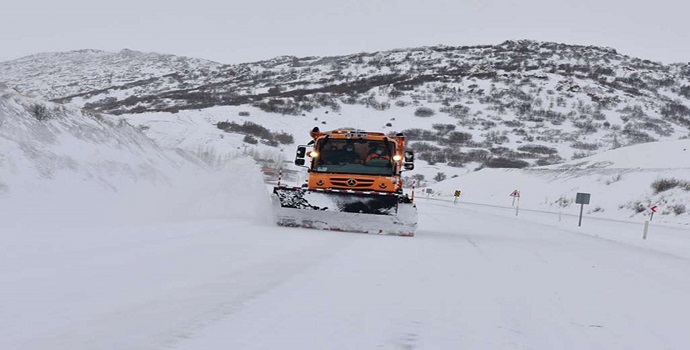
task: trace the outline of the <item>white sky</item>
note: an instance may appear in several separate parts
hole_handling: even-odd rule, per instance
[[[264,0],[242,1],[197,0],[192,2],[176,0],[160,1],[126,0],[103,2],[88,0],[25,0],[2,4],[0,11],[0,62],[35,53],[89,48],[117,51],[123,48],[145,51],[177,54],[210,59],[224,63],[237,63],[271,58],[278,55],[319,56],[441,44],[450,45],[497,44],[509,39],[528,39],[576,44],[610,46],[624,54],[668,63],[690,61],[690,30],[685,26],[690,3],[679,0],[659,0],[652,2],[621,0],[375,0]]]

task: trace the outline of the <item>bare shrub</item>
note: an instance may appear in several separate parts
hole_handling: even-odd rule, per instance
[[[608,185],[609,185],[616,182],[620,181],[622,178],[622,173],[619,173],[610,179],[605,181],[605,184]]]
[[[434,115],[435,113],[433,109],[426,107],[420,107],[416,109],[414,115],[418,117],[430,117]]]
[[[632,201],[634,202],[630,202],[628,206],[636,213],[642,213],[649,209],[649,204],[641,202],[642,201]]]
[[[583,150],[592,151],[597,150],[600,146],[596,143],[588,143],[577,141],[571,144],[571,148]]]
[[[500,132],[496,131],[489,131],[485,136],[486,142],[498,144],[509,142],[510,140],[506,135],[502,135]]]
[[[466,144],[466,143],[471,141],[473,135],[469,133],[465,132],[452,131],[448,135],[447,139],[443,139],[439,140],[440,143],[450,145],[455,145]]]
[[[560,163],[562,160],[559,158],[542,158],[544,159],[539,159],[536,161],[536,165],[541,166],[546,166]]]
[[[488,168],[524,168],[530,165],[525,161],[517,159],[512,159],[500,157],[492,158],[482,164]]]
[[[679,93],[680,95],[690,99],[690,85],[686,85],[681,87]]]
[[[49,119],[50,115],[48,109],[45,105],[37,103],[31,105],[28,110],[30,114],[34,117],[39,121],[43,121]]]
[[[666,106],[662,107],[661,112],[660,112],[664,119],[670,120],[687,127],[690,127],[690,109],[684,105],[680,103],[674,102],[669,102]]]
[[[417,141],[415,140],[424,141],[437,141],[441,138],[436,133],[429,130],[414,128],[416,129],[406,129],[401,132],[411,141]]]
[[[572,203],[573,202],[571,198],[568,198],[564,196],[560,196],[555,202],[557,205],[563,208],[570,206]]]
[[[451,107],[444,107],[439,110],[442,112],[444,112],[456,118],[466,118],[469,114],[470,110],[469,107],[464,106],[459,104],[457,104]]]
[[[455,130],[456,126],[452,124],[432,124],[432,128],[438,131],[439,134],[444,135],[445,135],[454,130]]]
[[[251,122],[245,122],[241,125],[234,122],[223,121],[225,122],[217,122],[216,127],[227,132],[236,132],[243,133],[255,136],[264,139],[271,140],[275,137],[269,130],[262,126],[258,124]]]
[[[550,155],[557,154],[558,152],[555,148],[551,148],[546,146],[540,145],[523,145],[516,148],[521,151],[532,153],[546,155]]]
[[[574,121],[573,120],[572,125],[577,128],[582,132],[586,134],[591,134],[597,132],[597,128],[596,124],[595,124],[590,121],[586,120],[584,121]]]
[[[476,150],[471,150],[466,153],[467,157],[466,161],[482,162],[487,160],[489,158],[490,154],[489,152],[483,149],[478,149]]]
[[[264,140],[260,140],[260,143],[264,144],[269,146],[276,147],[278,146],[278,142],[276,140],[262,139]]]
[[[680,187],[686,190],[690,191],[690,182],[673,178],[668,179],[660,179],[653,182],[651,186],[657,194],[671,189],[673,188]]]
[[[409,145],[409,148],[416,152],[434,151],[438,151],[441,149],[427,142],[416,142]]]
[[[243,139],[244,142],[251,144],[258,144],[258,140],[254,137],[251,135],[245,135]]]
[[[631,124],[627,124],[623,129],[622,134],[628,138],[630,145],[644,143],[653,142],[657,141],[647,133],[637,129]]]
[[[686,212],[686,206],[683,204],[677,204],[670,206],[671,211],[672,210],[674,214],[678,215],[682,214]]]
[[[294,143],[294,139],[293,135],[283,132],[274,135],[274,140],[282,144],[292,144]]]
[[[572,155],[571,159],[573,160],[580,159],[590,156],[591,154],[587,152],[576,152]]]
[[[256,107],[266,112],[273,113],[279,113],[285,115],[299,115],[301,111],[310,111],[314,109],[314,105],[309,101],[298,103],[291,99],[273,98],[267,98],[266,100],[253,103],[252,106]]]
[[[424,175],[420,174],[415,174],[415,175],[403,177],[403,186],[406,188],[410,188],[414,184],[419,187],[423,187],[426,186],[426,183]]]

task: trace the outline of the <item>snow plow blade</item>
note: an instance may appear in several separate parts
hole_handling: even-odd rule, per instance
[[[417,216],[416,207],[407,196],[391,193],[367,191],[332,190],[313,190],[297,187],[278,186],[274,188],[272,196],[276,223],[282,226],[312,228],[318,229],[404,236],[413,236],[417,225]]]

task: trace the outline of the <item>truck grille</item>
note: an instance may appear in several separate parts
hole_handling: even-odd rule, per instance
[[[336,187],[342,188],[363,189],[370,188],[374,185],[374,180],[369,179],[347,178],[330,178],[331,186]]]

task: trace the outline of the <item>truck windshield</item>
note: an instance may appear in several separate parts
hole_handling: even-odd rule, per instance
[[[318,142],[316,149],[319,150],[319,154],[312,162],[312,170],[316,172],[327,173],[341,173],[375,175],[392,175],[394,170],[392,159],[392,155],[395,151],[395,143],[388,141],[380,141],[344,139],[334,139],[326,138]]]

